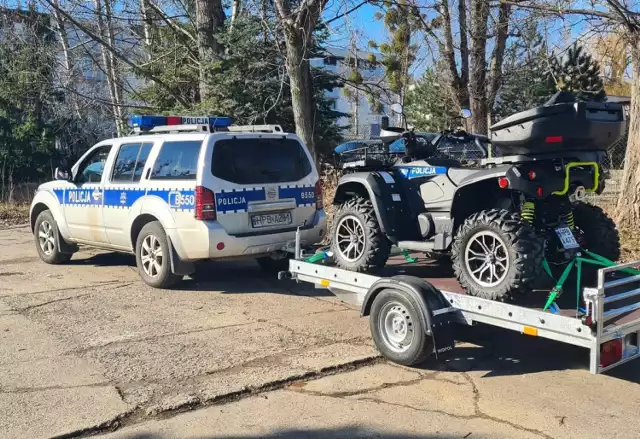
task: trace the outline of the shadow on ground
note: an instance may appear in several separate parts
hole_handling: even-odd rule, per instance
[[[453,439],[454,436],[447,436],[439,434],[436,436],[431,435],[399,434],[384,432],[380,432],[373,429],[362,428],[353,426],[335,429],[299,429],[283,430],[267,435],[250,435],[216,436],[201,435],[192,437],[199,439],[274,439],[325,439],[370,438],[401,439],[442,439]],[[166,439],[171,436],[149,434],[136,434],[125,436],[124,439]],[[467,437],[477,439],[483,437],[469,431],[468,436],[456,436],[454,438],[463,438]]]
[[[171,289],[177,292],[182,291],[210,291],[225,294],[241,294],[266,293],[320,297],[331,297],[332,293],[324,289],[319,289],[309,284],[298,284],[293,281],[279,281],[276,274],[263,271],[254,260],[242,260],[209,261],[198,264],[197,272],[191,276],[187,276]],[[115,267],[130,267],[137,270],[135,256],[117,252],[95,253],[88,257],[75,256],[68,264],[78,266]]]
[[[486,372],[483,377],[514,376],[553,371],[572,370],[582,370],[588,374],[589,353],[587,349],[542,338],[531,337],[504,329],[483,325],[456,328],[456,336],[459,346],[444,358],[437,360],[433,357],[420,367],[433,370],[449,370],[461,372],[480,371]],[[636,362],[630,362],[610,371],[605,375],[640,384],[640,370]]]

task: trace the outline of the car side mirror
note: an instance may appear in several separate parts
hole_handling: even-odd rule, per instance
[[[60,168],[55,168],[54,175],[54,179],[56,180],[60,180],[69,181],[70,179],[70,175],[68,171],[64,169]]]

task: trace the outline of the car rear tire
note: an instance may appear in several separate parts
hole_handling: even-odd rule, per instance
[[[72,253],[62,253],[60,250],[61,246],[59,240],[61,239],[56,222],[52,214],[48,209],[39,214],[36,220],[34,228],[34,235],[37,251],[42,261],[49,264],[61,264],[69,261],[72,257]]]
[[[146,224],[138,235],[136,242],[136,262],[140,276],[146,284],[156,288],[168,288],[174,285],[183,278],[182,276],[176,275],[171,272],[169,248],[166,233],[161,225],[157,220]]]
[[[407,295],[392,289],[387,289],[380,292],[375,298],[372,304],[369,323],[372,337],[377,348],[385,358],[396,363],[408,366],[416,365],[424,362],[433,351],[433,344],[432,339],[428,337],[420,319],[418,305]]]
[[[452,249],[453,270],[458,281],[467,293],[474,296],[495,300],[506,300],[530,289],[541,272],[542,266],[543,246],[530,224],[522,220],[519,215],[502,209],[494,209],[477,212],[465,220],[455,237]]]
[[[330,234],[331,248],[335,262],[342,268],[353,271],[371,273],[383,268],[388,260],[391,248],[389,242],[380,227],[371,201],[357,196],[340,205],[334,215]]]

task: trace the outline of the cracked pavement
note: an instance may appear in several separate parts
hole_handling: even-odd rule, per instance
[[[205,277],[182,282],[176,290],[154,290],[141,283],[136,272],[133,257],[85,248],[66,265],[52,267],[38,260],[30,232],[24,227],[0,230],[0,350],[0,436],[4,438],[35,438],[101,435],[111,438],[253,438],[257,437],[524,438],[637,438],[640,370],[637,362],[627,363],[606,376],[592,376],[586,371],[588,353],[579,348],[481,326],[461,330],[459,336],[461,343],[446,362],[431,360],[421,368],[404,368],[381,360],[371,344],[367,320],[359,317],[359,311],[322,290],[266,277],[253,262],[221,262],[212,264]]]

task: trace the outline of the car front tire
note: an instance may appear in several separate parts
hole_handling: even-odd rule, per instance
[[[52,214],[48,209],[39,214],[36,220],[34,228],[34,235],[36,247],[40,258],[46,263],[51,264],[61,264],[67,262],[71,259],[72,254],[68,253],[62,253],[60,250],[61,246],[59,240],[61,239],[56,222]]]

